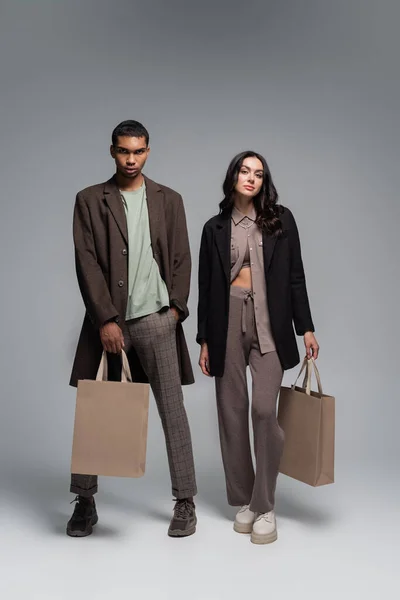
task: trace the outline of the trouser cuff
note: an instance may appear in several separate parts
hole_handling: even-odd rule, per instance
[[[70,485],[70,492],[83,497],[88,498],[97,493],[98,491],[98,485],[92,487],[92,488],[88,489],[84,489],[74,485]]]
[[[197,493],[197,488],[195,487],[193,488],[189,488],[181,490],[172,489],[172,493],[174,497],[175,498],[180,500],[182,499],[194,497]]]

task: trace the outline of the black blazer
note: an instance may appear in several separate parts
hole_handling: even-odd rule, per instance
[[[300,359],[293,327],[293,322],[298,336],[308,331],[315,331],[309,305],[297,226],[291,211],[283,206],[281,218],[283,233],[279,238],[263,233],[263,243],[264,265],[271,328],[277,351],[283,369],[290,369],[297,365]],[[229,314],[230,284],[231,211],[226,211],[208,220],[203,229],[200,251],[198,284],[199,289],[197,342],[207,341],[209,354],[209,367],[211,375],[222,377],[224,370]]]

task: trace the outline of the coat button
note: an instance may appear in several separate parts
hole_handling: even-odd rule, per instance
[[[127,255],[127,249],[124,248],[122,251],[123,256],[124,255]]]
[[[121,279],[118,283],[118,286],[121,287],[125,284],[124,283]]]

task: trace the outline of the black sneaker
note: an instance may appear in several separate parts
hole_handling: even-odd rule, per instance
[[[67,535],[74,537],[82,537],[90,535],[93,531],[93,527],[98,521],[98,517],[95,502],[81,496],[77,496],[71,503],[76,502],[74,512],[71,518],[68,522],[66,531]]]
[[[174,515],[169,526],[168,535],[172,537],[182,537],[189,536],[195,533],[196,529],[197,519],[195,509],[195,504],[191,501],[187,499],[177,499],[174,509]]]

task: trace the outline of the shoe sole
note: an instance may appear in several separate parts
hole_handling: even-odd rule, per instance
[[[260,545],[272,543],[276,541],[278,536],[276,530],[275,532],[268,534],[257,534],[253,532],[250,539],[252,543]]]
[[[191,528],[190,528],[186,530],[168,530],[168,536],[173,537],[186,537],[192,535],[196,532],[197,518],[194,524]]]
[[[85,537],[91,535],[93,532],[93,527],[97,524],[98,520],[98,517],[95,517],[89,527],[86,531],[73,531],[67,528],[66,531],[67,535],[71,537]]]
[[[254,523],[245,524],[239,523],[235,521],[233,527],[234,531],[241,534],[248,534],[252,532],[253,524]]]

